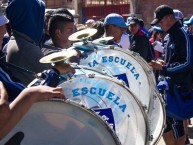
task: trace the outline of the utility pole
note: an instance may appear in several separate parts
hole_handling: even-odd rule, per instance
[[[131,13],[136,14],[138,13],[138,6],[139,0],[130,0],[130,7]]]
[[[79,19],[79,20],[77,21],[82,22],[82,9],[84,5],[84,0],[74,0],[74,3],[75,15],[78,15]]]

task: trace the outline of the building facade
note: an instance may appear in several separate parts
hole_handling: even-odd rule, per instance
[[[79,14],[79,23],[83,23],[88,19],[92,18],[95,19],[99,19],[104,17],[108,14],[114,12],[123,15],[125,19],[127,17],[129,13],[132,13],[143,19],[147,27],[150,27],[150,23],[153,19],[153,13],[156,7],[162,4],[166,4],[174,8],[174,9],[178,9],[182,11],[185,17],[189,17],[193,15],[193,10],[192,8],[193,4],[193,0],[44,0],[46,4],[47,8],[52,8],[65,7],[71,9],[75,9],[75,12]]]

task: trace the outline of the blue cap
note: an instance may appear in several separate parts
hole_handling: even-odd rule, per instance
[[[128,26],[125,22],[122,16],[118,14],[114,13],[112,13],[106,16],[104,21],[104,25],[115,25],[119,27],[125,28],[129,27]]]
[[[188,21],[184,21],[184,24],[191,25],[193,25],[193,16],[191,16],[191,17]]]

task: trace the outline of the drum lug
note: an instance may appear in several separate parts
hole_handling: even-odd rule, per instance
[[[149,140],[150,141],[154,140],[153,139],[153,135],[150,135]]]
[[[86,59],[88,56],[88,54],[86,53],[82,53],[81,56],[81,58]]]
[[[146,112],[148,109],[149,108],[145,105],[142,105],[143,108]]]
[[[109,49],[114,49],[115,47],[113,45],[109,45]]]
[[[95,74],[88,74],[88,77],[91,78],[95,78]]]
[[[133,52],[132,50],[133,55],[136,56],[140,56],[140,54],[136,52]]]

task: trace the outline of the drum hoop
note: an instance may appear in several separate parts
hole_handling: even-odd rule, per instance
[[[102,75],[104,75],[113,78],[113,76],[108,74],[97,69],[96,68],[92,68],[84,65],[76,65],[76,67],[73,67],[74,69],[79,69],[79,70],[83,69],[84,70],[85,69],[86,70],[94,71]],[[88,73],[85,73],[85,74],[88,74]],[[84,72],[83,73],[84,73]],[[92,73],[91,74],[92,74]]]
[[[157,89],[155,91],[156,96],[159,100],[161,104],[163,113],[163,123],[161,131],[159,136],[154,142],[154,144],[157,144],[160,140],[162,136],[162,134],[163,134],[166,127],[166,111],[164,105],[166,105],[163,99],[159,93]]]
[[[135,94],[125,85],[123,81],[121,81],[115,78],[111,78],[106,76],[98,75],[94,75],[94,78],[104,79],[105,81],[105,79],[111,81],[127,90],[133,97],[134,99],[137,103],[141,111],[144,118],[145,123],[146,127],[146,136],[145,143],[147,144],[149,141],[150,132],[149,123],[148,117],[145,111],[145,109],[142,104],[140,100],[138,100]],[[73,78],[70,80],[69,80],[70,83],[73,79],[74,80],[79,78]],[[85,75],[85,77],[90,78],[89,76]],[[69,82],[68,81],[66,82],[65,83]],[[81,77],[83,77],[82,75]]]

